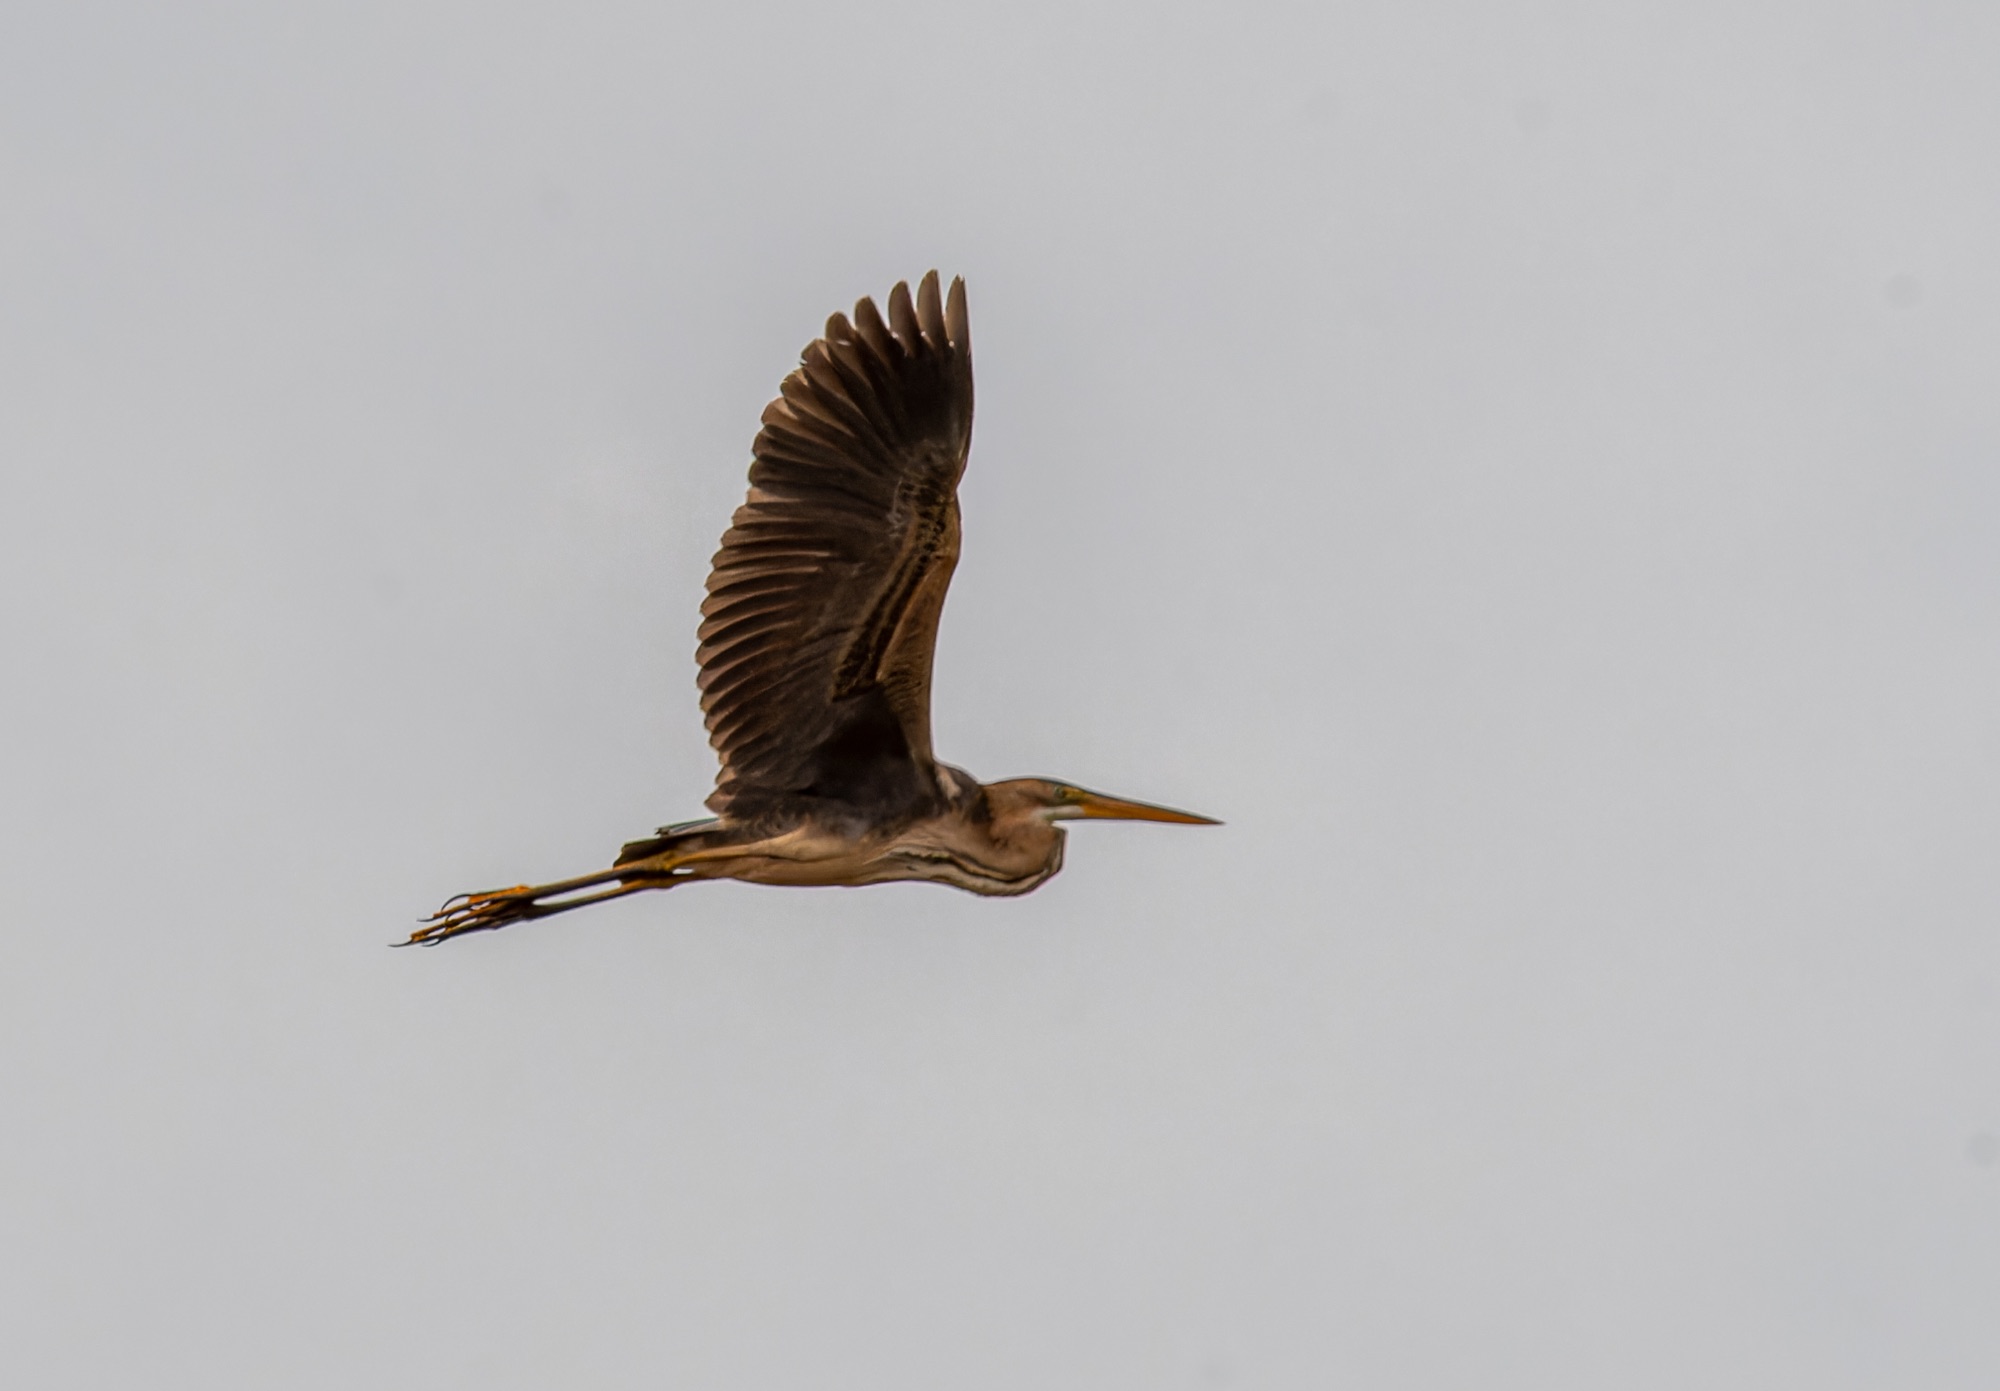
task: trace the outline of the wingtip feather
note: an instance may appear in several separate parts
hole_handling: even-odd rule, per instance
[[[951,284],[945,308],[945,321],[948,338],[952,347],[961,351],[969,350],[969,318],[963,277],[955,277]]]
[[[938,272],[933,268],[921,278],[917,295],[917,310],[919,320],[926,335],[937,348],[942,349],[948,345],[948,332],[942,310]]]
[[[893,333],[909,351],[915,352],[921,345],[921,329],[912,305],[908,282],[897,282],[888,296],[889,322]]]

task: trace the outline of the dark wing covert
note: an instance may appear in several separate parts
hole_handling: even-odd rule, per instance
[[[923,278],[913,307],[906,283],[890,292],[886,324],[870,298],[857,303],[852,321],[836,313],[765,411],[753,451],[749,491],[713,561],[699,634],[701,704],[722,769],[708,806],[719,815],[742,818],[814,809],[863,809],[885,815],[922,809],[937,798],[929,719],[930,676],[938,619],[959,550],[960,526],[955,492],[968,452],[974,396],[963,282],[955,279],[942,305],[935,271]]]

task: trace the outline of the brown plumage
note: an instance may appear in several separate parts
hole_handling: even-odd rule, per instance
[[[749,474],[750,488],[714,559],[699,631],[700,702],[722,768],[708,804],[716,819],[674,826],[625,847],[612,869],[570,880],[457,897],[421,926],[410,941],[430,943],[694,878],[731,878],[771,884],[861,884],[922,878],[990,895],[1025,894],[1060,869],[1064,834],[1054,821],[1082,817],[1209,823],[1206,817],[1115,799],[1039,778],[985,785],[933,757],[929,715],[931,670],[938,623],[961,541],[956,487],[966,464],[974,406],[969,330],[962,280],[941,300],[934,271],[912,299],[905,283],[890,292],[886,323],[869,298],[831,319],[763,415]]]

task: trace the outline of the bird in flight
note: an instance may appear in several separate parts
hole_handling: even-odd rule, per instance
[[[1092,818],[1217,825],[1212,819],[1033,777],[984,784],[932,755],[930,673],[939,618],[961,543],[956,488],[967,461],[974,404],[968,322],[962,279],[942,299],[934,270],[911,296],[906,282],[891,290],[886,321],[871,299],[859,300],[852,319],[835,313],[764,412],[749,473],[749,490],[714,558],[697,637],[701,706],[721,768],[706,819],[664,827],[653,837],[626,844],[611,868],[576,878],[456,896],[415,930],[409,942],[429,944],[696,879],[731,879],[775,885],[858,885],[918,879],[994,896],[1027,894],[1061,869],[1067,819]]]

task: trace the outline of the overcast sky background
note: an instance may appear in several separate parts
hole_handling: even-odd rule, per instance
[[[762,5],[12,4],[0,22],[0,871],[0,1380],[23,1387],[628,1388],[1989,1387],[2000,1358],[2000,259],[2000,13],[1989,4]],[[980,392],[960,565],[937,662],[938,749],[986,779],[1039,773],[1222,816],[1227,827],[1082,826],[1059,879],[1016,902],[914,885],[841,892],[703,885],[416,953],[385,949],[448,893],[599,868],[624,838],[699,813],[713,776],[692,682],[694,610],[763,405],[828,313],[934,266],[967,276]]]

